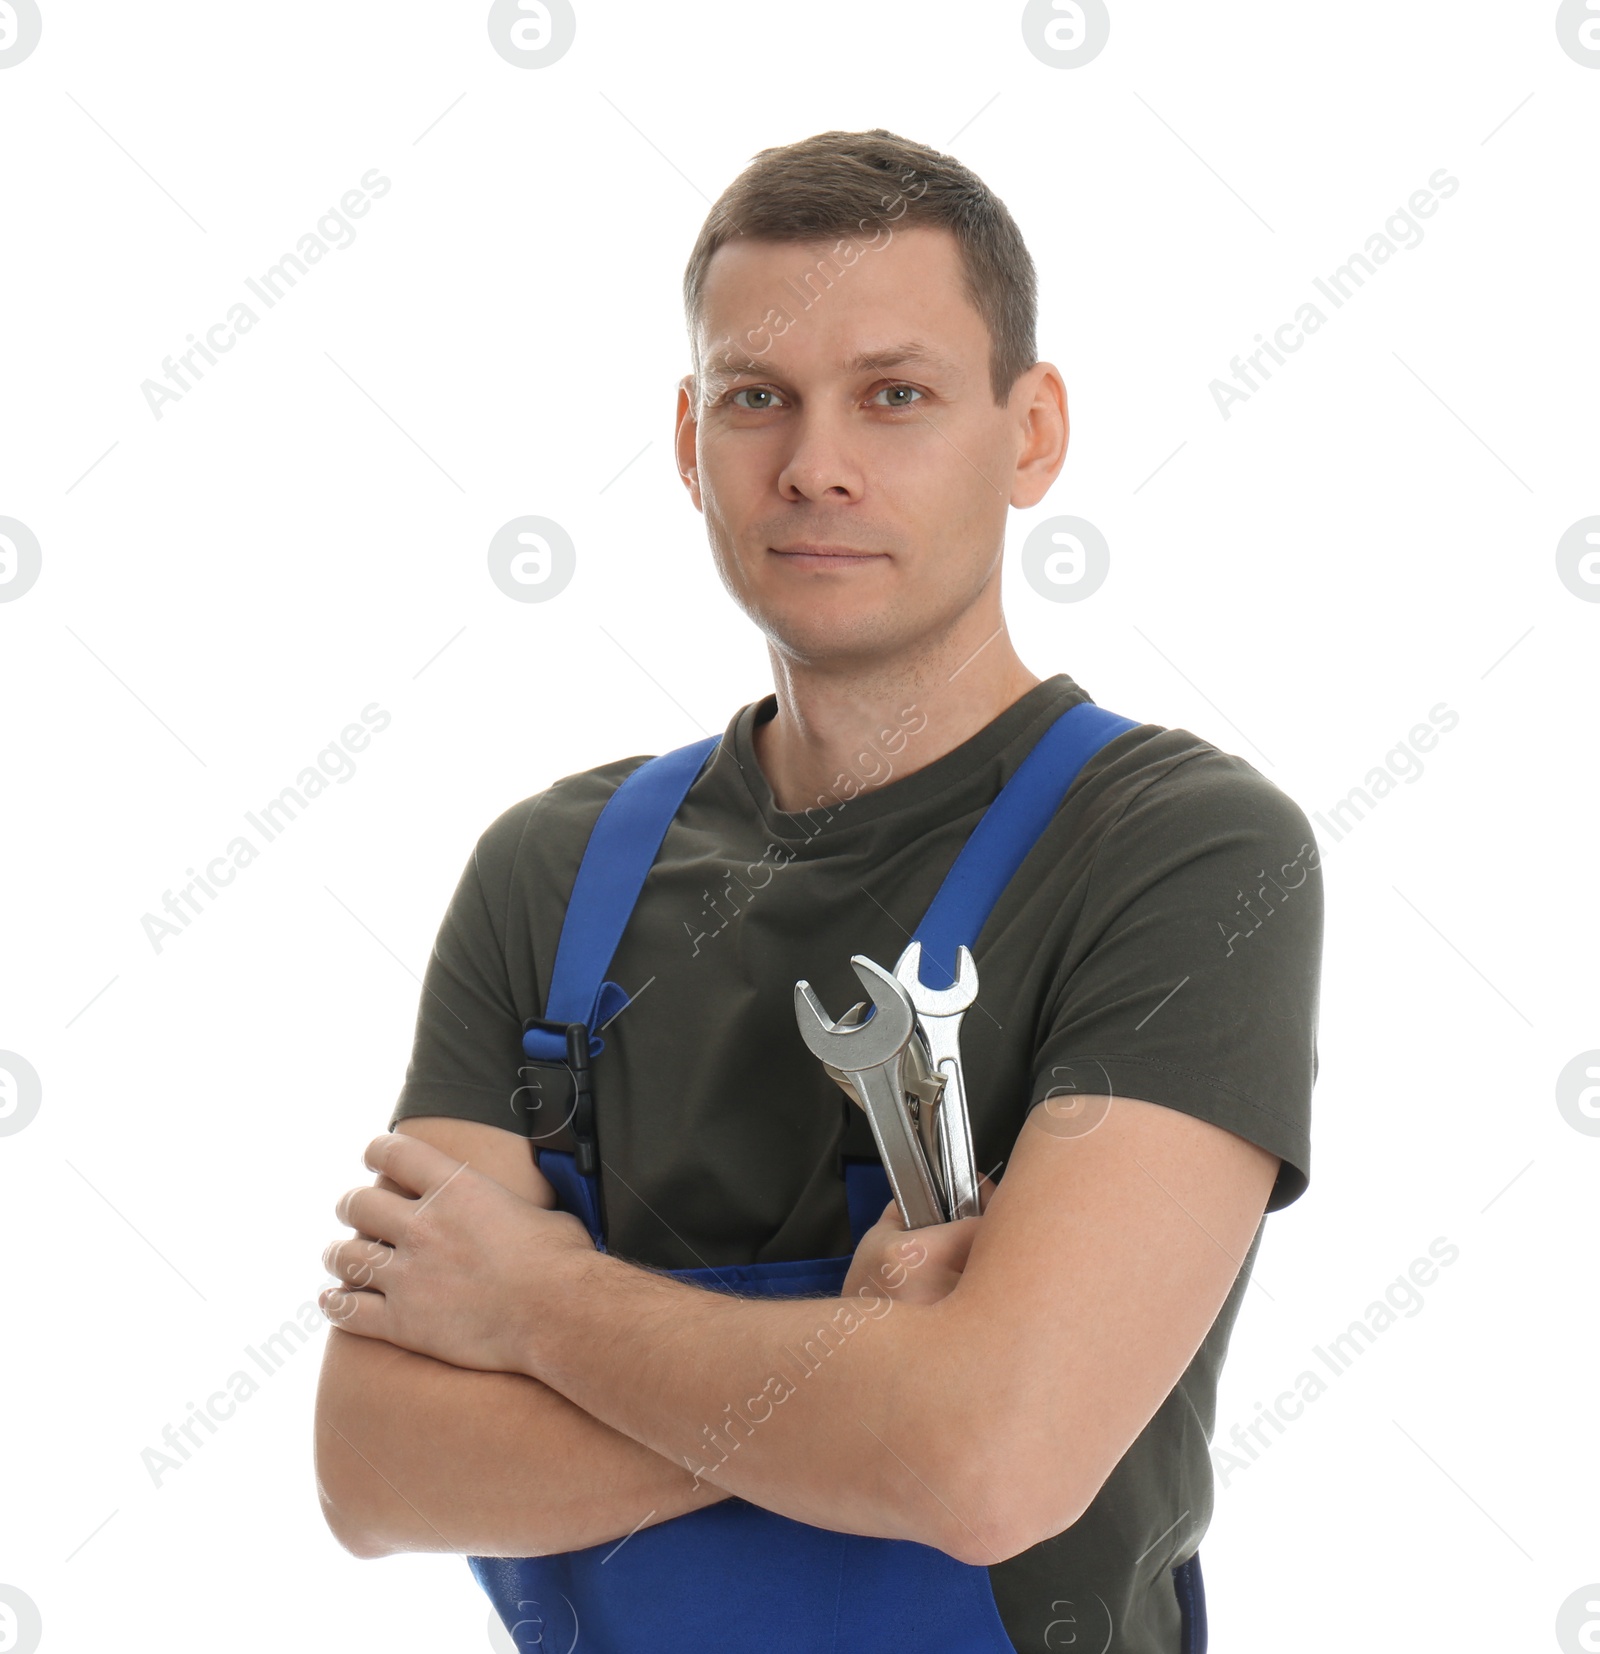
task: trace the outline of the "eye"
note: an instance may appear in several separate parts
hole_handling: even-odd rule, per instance
[[[738,402],[739,397],[747,395],[761,395],[776,399],[779,394],[769,387],[755,386],[753,387],[744,387],[729,394],[726,400],[748,411],[767,411],[778,403],[774,401],[760,406],[754,407]]]
[[[916,387],[902,383],[886,386],[873,395],[878,396],[903,392],[908,392],[920,399],[924,397],[924,393]],[[914,403],[908,400],[903,400],[881,405],[887,406],[892,409],[908,409],[914,407]]]

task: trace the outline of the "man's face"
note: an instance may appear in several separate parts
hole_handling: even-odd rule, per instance
[[[1035,503],[1059,468],[1058,454],[1045,477],[1018,478],[1018,457],[1036,436],[1029,413],[1045,364],[1022,376],[1005,408],[994,404],[989,377],[990,337],[984,320],[963,296],[957,242],[945,229],[918,226],[892,234],[881,225],[873,242],[832,237],[804,244],[733,241],[717,250],[706,273],[699,340],[704,402],[696,409],[691,379],[681,382],[676,456],[696,505],[704,514],[719,574],[730,593],[779,650],[800,662],[841,664],[913,653],[962,624],[999,624],[998,575],[1007,505]]]

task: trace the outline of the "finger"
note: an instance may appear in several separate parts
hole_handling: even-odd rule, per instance
[[[371,1338],[384,1338],[382,1327],[386,1306],[381,1294],[335,1286],[324,1289],[319,1295],[318,1304],[330,1324],[352,1333]]]
[[[334,1213],[337,1219],[367,1237],[397,1245],[404,1237],[406,1225],[420,1203],[415,1198],[370,1184],[346,1191],[335,1204]]]
[[[407,1134],[385,1133],[372,1140],[363,1154],[364,1163],[372,1170],[383,1174],[411,1193],[422,1195],[434,1193],[459,1172],[465,1164],[418,1137]]]
[[[989,1201],[995,1190],[996,1186],[992,1180],[985,1174],[980,1174],[979,1181],[979,1196],[980,1214],[986,1211]]]
[[[328,1273],[354,1288],[368,1288],[381,1281],[381,1272],[393,1260],[394,1249],[380,1242],[355,1236],[331,1243],[322,1253],[322,1262]]]
[[[381,1243],[362,1237],[346,1238],[329,1244],[324,1250],[321,1261],[326,1271],[349,1287],[381,1290],[382,1274],[394,1257],[393,1249]]]

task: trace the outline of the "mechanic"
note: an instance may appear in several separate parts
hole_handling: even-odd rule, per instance
[[[1213,1512],[1210,1440],[1219,1374],[1264,1226],[1307,1189],[1323,913],[1316,841],[1302,810],[1250,764],[1191,733],[1106,712],[1065,671],[1040,679],[1013,650],[1000,604],[1006,513],[1042,501],[1064,462],[1069,428],[1062,375],[1035,355],[1035,268],[1009,211],[973,173],[947,155],[881,130],[829,133],[759,152],[708,213],[684,276],[693,369],[678,385],[675,458],[726,590],[766,637],[775,691],[736,710],[719,736],[654,760],[632,755],[557,780],[490,823],[465,866],[428,963],[406,1083],[365,1164],[379,1176],[336,1204],[353,1234],[327,1248],[329,1336],[317,1404],[316,1467],[327,1523],[357,1557],[432,1550],[465,1556],[519,1646],[610,1650],[1060,1650],[1201,1654],[1207,1631],[1197,1549]],[[851,955],[891,964],[943,894],[945,877],[1030,755],[1070,727],[1079,741],[1015,871],[989,896],[971,943],[981,986],[960,1033],[982,1214],[905,1229],[866,1120],[806,1049],[795,1021],[797,978],[836,1016],[861,994]],[[576,999],[557,951],[596,937],[614,922]],[[650,797],[654,832],[618,802]]]

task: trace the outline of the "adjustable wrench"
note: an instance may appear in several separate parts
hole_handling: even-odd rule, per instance
[[[915,1012],[902,983],[864,955],[851,957],[851,966],[872,1001],[875,1013],[865,1024],[844,1028],[829,1020],[806,979],[797,980],[793,994],[800,1034],[811,1053],[826,1065],[838,1068],[851,1082],[863,1106],[905,1227],[909,1230],[944,1222],[942,1201],[916,1130],[905,1105],[901,1084],[901,1063],[907,1044],[915,1035]]]
[[[921,942],[913,940],[903,952],[895,967],[895,978],[902,984],[913,1008],[934,1069],[947,1080],[938,1103],[941,1181],[948,1199],[951,1220],[980,1215],[979,1184],[959,1044],[960,1023],[965,1009],[974,1002],[979,987],[975,963],[967,945],[959,947],[956,983],[944,989],[931,989],[921,981]]]

